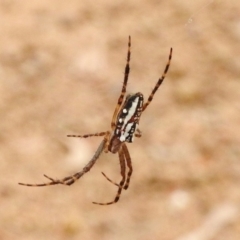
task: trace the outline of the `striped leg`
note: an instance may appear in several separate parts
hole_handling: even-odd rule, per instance
[[[124,186],[124,189],[127,190],[129,186],[131,177],[133,170],[131,160],[131,158],[127,147],[126,144],[122,144],[124,145],[122,146],[125,157],[126,162],[129,169],[126,182]]]
[[[128,78],[130,71],[130,65],[131,49],[131,38],[129,35],[128,47],[127,58],[127,62],[125,67],[124,78],[121,94],[120,94],[117,105],[114,112],[111,124],[112,129],[115,129],[116,125],[116,120],[119,109],[121,106],[124,99],[125,93],[126,95],[126,90],[128,79]]]
[[[83,138],[85,138],[97,136],[97,137],[100,136],[104,136],[104,139],[106,142],[104,149],[104,152],[107,153],[108,153],[108,148],[110,140],[109,137],[110,139],[110,132],[108,131],[104,132],[101,132],[92,134],[78,135],[67,135],[67,137]]]
[[[74,183],[92,168],[95,163],[100,156],[104,149],[105,148],[106,140],[104,139],[99,146],[96,152],[92,158],[89,162],[83,169],[82,171],[78,172],[73,175],[69,176],[59,180],[58,179],[54,179],[46,175],[43,176],[50,180],[50,182],[40,184],[36,184],[20,183],[18,184],[20,185],[34,187],[38,187],[54,185],[60,184],[67,185],[71,185]]]
[[[104,136],[108,133],[106,132],[100,132],[98,133],[91,134],[79,135],[67,135],[67,137],[84,138],[86,138],[96,136]]]
[[[172,47],[170,50],[169,58],[163,74],[161,78],[160,77],[157,83],[151,93],[147,101],[143,106],[143,111],[145,110],[152,100],[154,95],[162,83],[168,71],[170,64],[172,56]]]
[[[126,190],[127,190],[129,186],[130,180],[133,170],[132,166],[131,159],[129,152],[126,145],[124,144],[122,145],[123,149],[123,154],[124,152],[126,162],[129,169],[127,176],[127,179],[123,188]],[[118,187],[120,187],[120,185],[113,181],[103,172],[102,171],[103,176],[111,183]]]
[[[121,173],[122,179],[118,185],[118,191],[114,200],[110,202],[104,203],[93,202],[94,204],[103,205],[110,205],[115,203],[119,201],[122,190],[125,183],[125,178],[126,180],[125,173],[126,167],[125,163],[124,154],[122,149],[120,149],[118,153],[119,153],[119,157],[121,169]]]

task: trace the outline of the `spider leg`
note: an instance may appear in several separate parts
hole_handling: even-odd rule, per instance
[[[112,181],[103,171],[102,174],[110,183],[111,183],[118,187],[119,187],[119,183],[118,185],[117,183]]]
[[[101,132],[92,134],[78,135],[67,135],[67,137],[83,138],[85,138],[97,136],[104,136],[104,138],[106,142],[105,146],[104,147],[104,152],[106,153],[108,152],[108,148],[110,140],[109,138],[110,136],[110,132],[108,131],[104,132]]]
[[[36,184],[20,183],[18,184],[20,185],[34,187],[38,187],[54,185],[59,184],[67,185],[71,185],[74,183],[92,168],[95,163],[100,156],[104,149],[106,142],[106,140],[104,139],[99,146],[96,152],[92,158],[88,163],[83,169],[83,170],[72,175],[64,178],[62,179],[54,179],[46,175],[43,176],[50,180],[50,182],[40,184]]]
[[[129,152],[126,145],[124,143],[123,145],[123,154],[124,152],[126,162],[129,169],[129,171],[127,175],[127,179],[123,188],[125,189],[123,190],[127,190],[129,186],[131,177],[133,170],[132,166],[131,159]],[[119,184],[118,184],[110,179],[103,171],[102,174],[110,183],[111,183],[118,187],[119,187]]]
[[[121,106],[123,102],[124,97],[126,93],[126,89],[128,80],[128,78],[130,71],[130,65],[131,49],[131,38],[129,35],[128,47],[127,58],[127,62],[125,67],[124,78],[121,94],[120,94],[117,105],[114,112],[111,124],[112,129],[115,129],[116,125],[116,119],[119,109]]]
[[[120,196],[125,182],[126,177],[125,176],[126,165],[125,164],[124,154],[122,148],[120,148],[118,154],[119,152],[119,157],[121,169],[121,173],[122,179],[119,184],[118,187],[118,191],[113,201],[105,203],[93,202],[94,204],[103,205],[110,205],[115,203],[119,201]]]
[[[98,133],[91,134],[79,135],[67,135],[67,137],[84,138],[86,138],[96,136],[102,136],[106,135],[107,132],[100,132]]]
[[[168,61],[163,74],[161,78],[160,77],[157,83],[151,93],[147,101],[143,106],[143,110],[141,111],[144,111],[150,103],[152,100],[154,95],[162,83],[168,71],[170,64],[172,56],[172,49],[171,47],[169,56]]]
[[[136,132],[138,132],[134,134],[134,136],[140,138],[142,135],[142,131],[141,133],[140,129],[137,129]]]
[[[124,189],[127,190],[129,186],[131,177],[133,170],[131,160],[130,154],[127,147],[125,143],[124,142],[123,146],[122,146],[125,157],[126,162],[129,169],[127,176],[127,178],[126,182],[124,186]]]

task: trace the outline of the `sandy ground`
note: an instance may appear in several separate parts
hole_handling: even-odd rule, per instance
[[[13,240],[53,239],[116,240],[134,239],[143,240],[153,239],[170,240],[240,240],[240,235],[240,47],[240,4],[238,0],[150,1],[139,0],[119,1],[102,0],[98,1],[54,0],[31,1],[0,0],[0,183],[0,239]],[[123,192],[120,200],[117,204],[105,207],[93,205],[92,201],[106,202],[113,199],[117,189],[101,176],[102,170],[116,181],[120,180],[118,156],[110,153],[103,154],[91,172],[71,187],[59,186],[40,188],[30,188],[19,186],[17,182],[41,183],[45,181],[43,173],[60,178],[81,170],[94,153],[101,139],[69,139],[66,134],[93,133],[110,129],[111,118],[120,92],[126,58],[128,34],[132,36],[132,56],[128,92],[142,92],[146,99],[165,67],[170,49],[173,46],[173,58],[168,75],[146,112],[142,115],[140,126],[144,136],[129,145],[134,169],[129,190]]]

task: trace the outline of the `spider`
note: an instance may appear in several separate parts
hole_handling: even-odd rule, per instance
[[[124,77],[121,94],[118,99],[117,105],[115,109],[111,123],[111,131],[97,132],[99,133],[80,135],[66,135],[69,137],[86,138],[96,136],[100,136],[104,137],[92,159],[88,163],[81,171],[61,179],[54,179],[44,174],[44,177],[51,181],[46,183],[38,184],[19,183],[20,185],[36,187],[55,185],[57,184],[70,185],[74,183],[92,168],[104,150],[104,152],[118,153],[120,164],[121,180],[119,183],[115,183],[102,172],[103,176],[109,181],[118,187],[118,190],[115,197],[112,201],[104,203],[98,202],[93,202],[94,204],[103,205],[108,205],[113,204],[119,201],[122,190],[127,190],[128,189],[131,177],[133,171],[130,154],[127,147],[126,143],[132,143],[135,137],[141,137],[141,132],[138,127],[140,118],[143,111],[145,111],[152,100],[154,95],[162,83],[168,71],[172,56],[172,48],[171,48],[165,69],[161,78],[159,78],[147,101],[145,103],[143,94],[139,92],[134,94],[130,94],[125,97],[128,78],[130,71],[131,43],[131,38],[129,35],[128,43],[127,60],[125,68]],[[126,175],[126,167],[129,169]]]

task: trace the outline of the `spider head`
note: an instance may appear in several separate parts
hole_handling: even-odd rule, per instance
[[[118,152],[120,148],[122,143],[116,135],[113,135],[110,141],[109,148],[108,150],[113,153],[117,153]]]

